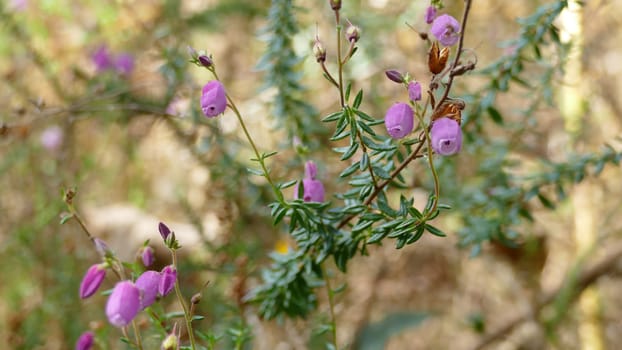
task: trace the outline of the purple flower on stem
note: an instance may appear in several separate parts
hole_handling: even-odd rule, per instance
[[[409,105],[405,103],[396,103],[388,109],[385,116],[385,124],[387,131],[392,138],[400,139],[411,133],[414,127],[414,115],[413,111]]]
[[[434,19],[430,31],[437,39],[442,45],[447,46],[451,46],[457,43],[460,37],[460,24],[454,17],[444,14]]]
[[[223,85],[217,80],[212,80],[205,85],[202,90],[201,103],[202,110],[205,116],[209,118],[215,117],[223,113],[226,107],[227,103],[226,94]]]
[[[409,99],[412,101],[417,101],[421,100],[422,96],[422,91],[421,84],[418,82],[410,82],[408,85],[408,89]]]
[[[426,9],[425,16],[425,20],[427,24],[431,24],[434,20],[436,17],[437,11],[436,7],[432,6],[428,6]]]
[[[138,314],[141,304],[140,296],[141,290],[129,281],[122,281],[117,283],[108,299],[106,306],[106,314],[110,323],[119,328],[127,326],[134,318]]]
[[[430,132],[430,136],[433,149],[435,153],[445,156],[452,155],[457,153],[461,150],[462,137],[461,128],[457,121],[446,117],[444,117],[433,121]]]
[[[161,278],[158,287],[158,294],[164,297],[172,291],[174,287],[176,282],[177,272],[173,266],[170,265],[163,268],[161,272]]]
[[[130,75],[134,68],[134,57],[131,55],[127,53],[122,53],[117,56],[114,63],[114,66],[117,71],[118,72],[123,75]]]
[[[158,294],[158,290],[162,275],[160,272],[150,270],[143,273],[136,279],[135,286],[137,287],[142,291],[141,296],[141,309],[144,309],[154,303]]]
[[[164,223],[160,222],[158,226],[159,233],[160,233],[164,241],[166,241],[171,232],[171,231]]]
[[[155,259],[154,256],[154,250],[150,246],[147,246],[143,247],[141,256],[144,267],[148,267],[152,265]]]
[[[322,182],[316,179],[317,173],[317,167],[313,161],[308,161],[305,165],[305,177],[302,181],[303,189],[303,201],[308,202],[323,202],[325,197],[325,191]],[[296,198],[298,198],[299,188],[299,184],[295,188],[295,192]]]
[[[93,241],[96,251],[103,257],[107,255],[112,253],[110,249],[106,243],[102,240],[98,238],[94,238]]]
[[[79,295],[81,299],[85,299],[89,297],[95,293],[101,285],[105,277],[106,273],[106,269],[104,264],[95,264],[90,267],[87,271],[81,282],[79,290]]]
[[[97,72],[101,72],[110,68],[113,66],[113,58],[110,53],[106,45],[101,45],[93,54],[91,58],[96,67]]]
[[[89,331],[88,331],[81,334],[76,343],[75,350],[91,350],[94,343],[94,336],[93,332]]]

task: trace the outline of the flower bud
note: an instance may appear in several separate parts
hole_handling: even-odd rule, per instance
[[[112,252],[106,243],[102,240],[98,238],[94,238],[93,241],[96,251],[103,257],[108,256],[106,255],[112,254]]]
[[[409,105],[405,103],[396,103],[388,109],[385,116],[385,124],[387,131],[392,138],[396,139],[400,139],[411,133],[414,127],[414,115],[413,111]]]
[[[305,165],[305,178],[315,179],[317,175],[317,168],[316,164],[312,161],[307,161]]]
[[[356,42],[359,40],[360,36],[360,28],[350,23],[345,32],[346,39],[350,42]]]
[[[173,266],[170,265],[163,268],[161,272],[161,278],[158,287],[158,294],[162,296],[166,296],[168,294],[172,291],[174,287],[176,282],[177,272]]]
[[[394,82],[401,84],[404,82],[404,78],[402,74],[399,71],[395,70],[386,70],[385,73],[388,79]]]
[[[160,222],[158,226],[159,233],[160,233],[164,241],[166,241],[171,232],[171,231],[164,223]]]
[[[91,350],[94,343],[94,336],[93,332],[89,331],[87,331],[81,334],[76,343],[75,350]]]
[[[199,55],[197,59],[201,64],[203,67],[208,68],[212,67],[213,65],[213,61],[210,56],[204,55]]]
[[[161,350],[178,350],[179,348],[179,335],[177,329],[177,324],[175,324],[172,331],[171,332],[164,340],[161,345]]]
[[[422,91],[421,84],[418,82],[410,82],[408,85],[408,89],[409,99],[412,101],[417,101],[421,100],[422,96]]]
[[[458,41],[460,37],[460,24],[454,17],[444,14],[434,19],[430,31],[437,39],[442,45],[447,46],[451,46],[455,45]]]
[[[432,147],[435,153],[445,156],[452,155],[459,152],[461,148],[462,136],[460,126],[457,121],[447,117],[437,119],[433,123],[430,132]]]
[[[226,108],[227,104],[227,100],[225,90],[222,84],[217,80],[212,80],[205,85],[202,90],[201,103],[202,110],[205,116],[209,118],[215,117],[223,113]]]
[[[436,16],[437,11],[436,7],[432,6],[428,6],[426,9],[425,16],[425,20],[427,24],[431,24],[434,20]]]
[[[336,11],[341,9],[342,1],[340,0],[329,0],[329,2],[331,6],[332,9]]]
[[[146,268],[152,265],[155,259],[154,256],[154,250],[150,246],[146,246],[142,248],[142,252],[141,256],[143,264]]]
[[[138,313],[141,305],[140,298],[140,289],[131,282],[129,281],[122,281],[117,283],[108,299],[106,306],[106,314],[110,323],[114,326],[119,328],[127,326],[134,318]]]
[[[146,308],[154,303],[158,294],[159,285],[161,280],[162,274],[159,272],[150,270],[142,273],[137,279],[134,285],[141,290],[141,295],[140,306],[141,310]]]
[[[322,44],[319,40],[319,38],[316,38],[316,40],[313,46],[312,50],[317,62],[320,63],[325,61],[326,59],[326,50]]]
[[[202,294],[200,293],[195,293],[191,298],[191,304],[195,305],[200,303],[200,302],[202,298]]]
[[[106,273],[106,269],[104,264],[95,264],[90,267],[81,282],[79,291],[79,295],[81,299],[85,299],[89,297],[95,293],[101,285],[105,277]]]

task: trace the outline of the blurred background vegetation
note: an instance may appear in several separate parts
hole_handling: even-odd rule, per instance
[[[241,0],[136,1],[3,0],[0,27],[0,243],[0,347],[14,349],[67,349],[87,327],[97,331],[101,349],[123,348],[118,332],[105,326],[104,297],[80,301],[77,289],[85,270],[99,259],[75,221],[59,225],[64,208],[62,189],[78,188],[77,206],[92,232],[106,241],[123,258],[131,261],[146,238],[158,245],[157,221],[167,222],[184,246],[180,277],[188,298],[209,281],[198,312],[207,316],[196,327],[222,336],[218,348],[228,349],[236,335],[225,331],[248,323],[253,335],[246,347],[256,349],[323,348],[322,326],[327,319],[327,302],[320,296],[318,311],[306,320],[261,320],[242,297],[254,286],[270,252],[287,250],[288,241],[283,229],[272,227],[268,205],[274,198],[261,178],[247,174],[251,153],[231,112],[208,122],[197,107],[201,88],[210,74],[189,64],[188,45],[212,54],[227,91],[237,100],[261,150],[279,150],[270,163],[274,178],[284,181],[302,178],[304,159],[316,160],[329,195],[342,185],[332,181],[343,170],[321,118],[338,108],[338,101],[309,51],[317,33],[327,48],[329,62],[335,53],[333,18],[327,1],[257,1]],[[613,349],[622,344],[621,264],[622,246],[621,202],[622,58],[621,1],[530,1],[506,2],[475,0],[464,43],[479,59],[476,71],[460,78],[452,93],[467,102],[463,125],[466,136],[460,155],[438,160],[442,179],[441,201],[454,207],[436,220],[449,237],[426,236],[416,244],[397,251],[392,243],[370,247],[370,256],[354,258],[346,275],[334,272],[335,284],[348,286],[335,297],[339,343],[355,349],[473,349],[487,346],[497,349]],[[424,1],[365,0],[344,2],[343,16],[362,28],[360,47],[346,73],[367,97],[362,109],[379,119],[390,104],[406,98],[400,87],[384,78],[384,70],[394,68],[425,78],[427,46],[409,26],[425,32]],[[112,54],[129,53],[134,57],[134,69],[127,75],[114,70],[98,71],[91,55],[104,44]],[[417,163],[404,173],[413,183],[405,192],[423,206],[432,181]],[[463,2],[445,1],[447,11],[459,18]],[[297,152],[293,138],[298,137],[306,153]],[[168,264],[166,254],[160,254],[158,264]]]

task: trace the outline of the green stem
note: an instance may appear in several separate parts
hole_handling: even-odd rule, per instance
[[[236,105],[232,99],[229,94],[225,94],[230,107],[236,116],[244,132],[246,137],[250,144],[255,154],[256,160],[260,165],[262,169],[264,178],[265,177],[272,189],[279,202],[285,205],[285,201],[282,193],[279,189],[274,183],[269,174],[267,167],[266,167],[264,158],[260,154],[256,145],[252,138]],[[216,79],[220,80],[215,70],[211,69],[210,70]]]
[[[340,96],[340,103],[342,107],[345,107],[345,102],[343,84],[343,69],[341,41],[341,31],[342,27],[339,22],[339,11],[335,11],[336,22],[337,36],[337,47],[338,77],[338,81]]]
[[[188,307],[184,299],[179,286],[178,279],[176,278],[174,287],[178,300],[182,307],[184,312],[184,317],[186,324],[188,334],[191,345],[191,349],[194,350],[196,349],[196,347],[192,325],[192,316],[190,315]],[[171,249],[173,264],[173,266],[177,272],[177,257],[175,249]]]
[[[143,349],[142,344],[142,342],[139,330],[136,322],[135,319],[131,321],[136,341],[136,346],[141,350]]]
[[[420,124],[423,126],[423,130],[425,138],[427,145],[428,162],[433,176],[434,184],[434,190],[435,196],[433,205],[421,222],[425,222],[435,212],[437,207],[440,194],[440,188],[438,176],[433,162],[433,156],[430,137],[428,129],[425,125],[421,114],[418,109],[416,114]],[[427,108],[427,102],[426,105]]]
[[[323,278],[326,285],[328,298],[330,315],[331,318],[333,345],[336,350],[338,349],[337,332],[337,326],[335,314],[334,309],[334,294],[331,286],[330,279],[327,273],[324,265],[322,264],[321,266]]]

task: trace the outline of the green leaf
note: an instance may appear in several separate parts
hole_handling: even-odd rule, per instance
[[[259,176],[263,176],[264,174],[262,170],[250,168],[247,168],[247,171],[252,174]]]
[[[427,224],[426,223],[425,228],[426,230],[432,234],[441,237],[446,237],[446,235],[444,232],[437,228],[431,225]]]
[[[367,153],[363,153],[363,154],[360,161],[359,162],[359,169],[360,171],[364,171],[368,166],[369,162],[369,157]]]
[[[541,203],[547,208],[551,209],[555,209],[555,204],[549,199],[545,196],[540,193],[539,192],[537,196]]]
[[[351,158],[358,149],[359,145],[358,143],[354,143],[352,144],[351,144],[348,150],[342,155],[341,160],[343,161],[348,159]]]
[[[363,96],[363,90],[361,89],[357,94],[353,103],[353,108],[357,110],[362,102]]]
[[[345,95],[345,97],[344,95],[346,101],[349,101],[349,99],[351,91],[352,84],[353,83],[349,82],[346,88]]]
[[[339,119],[343,116],[343,111],[339,111],[330,114],[324,118],[323,117],[322,122],[330,122],[335,121]]]
[[[490,105],[487,109],[488,112],[491,117],[491,118],[495,123],[500,125],[503,124],[503,119],[501,115],[498,110],[491,106]]]
[[[376,122],[376,120],[372,117],[362,111],[361,111],[357,109],[353,109],[354,113],[356,114],[361,118],[369,122]]]
[[[354,173],[359,167],[359,163],[353,163],[344,170],[341,172],[339,176],[342,178],[344,178]]]

